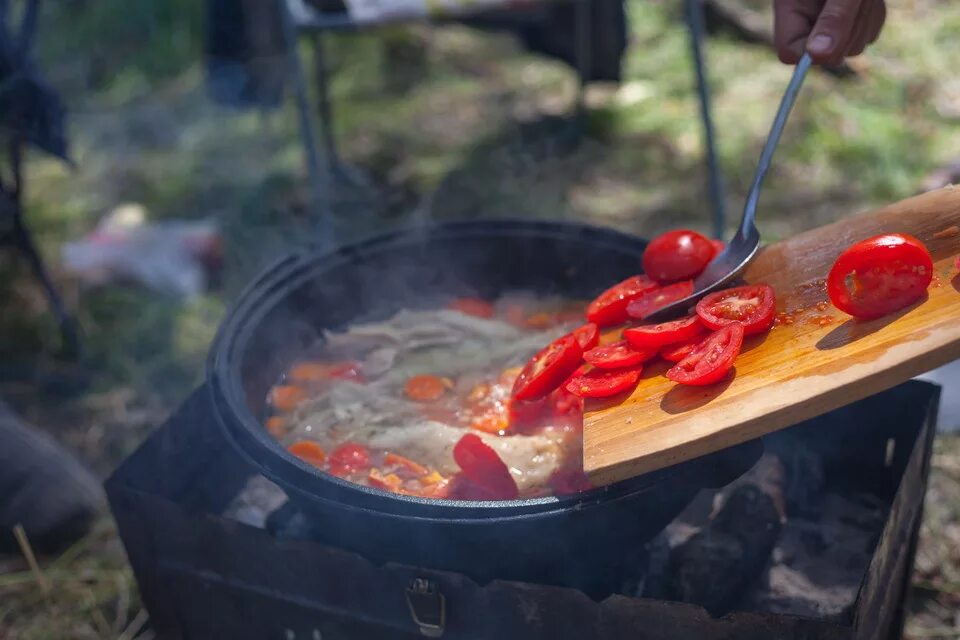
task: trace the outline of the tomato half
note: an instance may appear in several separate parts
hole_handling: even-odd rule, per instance
[[[628,321],[627,306],[631,301],[660,286],[648,277],[643,275],[638,275],[627,279],[611,287],[602,293],[588,305],[586,312],[587,319],[601,327],[614,326]]]
[[[512,397],[517,400],[525,401],[540,399],[558,387],[581,364],[583,351],[574,335],[567,335],[555,341],[533,356],[516,379],[512,391]]]
[[[624,338],[636,349],[649,349],[656,350],[666,345],[681,342],[688,342],[705,331],[698,316],[694,315],[682,319],[655,324],[643,325],[627,329],[623,333]]]
[[[342,468],[352,470],[362,470],[370,467],[369,451],[363,446],[352,442],[348,442],[341,445],[332,452],[328,459],[331,468]]]
[[[627,307],[627,313],[631,318],[643,319],[658,310],[671,303],[684,298],[693,293],[694,287],[692,280],[687,280],[666,286],[647,293],[630,302]]]
[[[651,359],[657,355],[656,349],[635,349],[626,341],[622,340],[617,342],[594,348],[584,353],[583,358],[587,363],[596,367],[606,369],[616,369],[638,365]]]
[[[744,336],[743,326],[734,322],[713,333],[693,349],[690,354],[666,372],[666,377],[672,381],[687,385],[701,386],[716,383],[726,377],[741,349]]]
[[[718,329],[733,323],[742,324],[746,336],[763,332],[771,328],[775,319],[776,301],[774,289],[768,285],[761,284],[737,287],[713,293],[705,297],[697,304],[696,311],[704,325],[711,329]]]
[[[489,446],[475,434],[467,433],[456,444],[453,451],[454,459],[470,482],[488,491],[493,499],[514,499],[518,497],[519,490],[516,483],[505,464],[494,449]]]
[[[703,341],[699,338],[693,341],[680,343],[665,346],[660,350],[659,355],[664,359],[671,362],[679,362],[687,356]]]
[[[572,378],[566,385],[566,389],[572,393],[582,397],[599,398],[612,396],[629,390],[636,386],[642,371],[642,365],[638,365],[632,368],[611,370],[593,369],[586,373]]]
[[[717,256],[724,251],[726,247],[726,243],[724,241],[716,239],[711,239],[710,242],[714,250],[714,254],[711,260]]]
[[[694,278],[701,273],[715,255],[715,248],[708,238],[692,230],[674,230],[658,236],[649,243],[643,255],[643,266],[645,274],[664,285],[665,284]]]
[[[886,234],[873,237],[853,245],[840,255],[829,273],[827,287],[830,299],[837,308],[859,319],[870,319],[883,316],[908,306],[922,297],[933,279],[933,262],[928,250],[917,238],[904,234]]]
[[[597,346],[600,337],[599,328],[597,324],[590,322],[574,330],[572,334],[577,340],[580,345],[582,350],[585,351],[592,349]]]

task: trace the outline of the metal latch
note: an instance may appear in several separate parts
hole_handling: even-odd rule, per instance
[[[438,638],[443,635],[445,628],[445,599],[435,583],[425,578],[417,578],[412,580],[406,591],[406,597],[412,620],[418,625],[421,635],[432,638]]]

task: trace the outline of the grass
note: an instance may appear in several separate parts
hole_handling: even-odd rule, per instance
[[[56,267],[60,244],[88,233],[105,213],[124,202],[138,203],[155,219],[211,219],[224,233],[228,258],[221,288],[185,302],[126,285],[87,290],[55,268],[57,280],[84,330],[86,353],[78,364],[56,358],[56,330],[30,274],[8,251],[0,253],[0,394],[36,425],[51,431],[101,473],[107,474],[201,379],[207,347],[230,299],[270,257],[317,241],[294,112],[239,113],[210,104],[203,89],[200,2],[78,1],[45,4],[40,59],[68,103],[76,172],[34,153],[28,158],[28,218],[44,253]],[[633,34],[620,90],[591,89],[585,137],[575,149],[558,145],[575,87],[568,71],[557,63],[525,54],[507,37],[454,27],[398,29],[330,40],[337,136],[345,159],[368,174],[377,191],[335,184],[338,241],[408,222],[413,215],[442,218],[502,215],[580,219],[647,236],[681,224],[707,230],[709,220],[686,34],[671,3],[660,0],[630,1]],[[960,12],[937,0],[891,0],[887,29],[879,43],[855,63],[861,78],[849,82],[813,72],[783,138],[759,213],[765,235],[774,239],[915,193],[924,175],[956,157],[960,131],[951,67],[960,56]],[[45,595],[17,559],[0,559],[0,639],[115,638],[139,613],[135,589],[108,519],[71,556],[41,559],[54,590]],[[717,37],[708,49],[729,212],[738,212],[788,72],[769,51]],[[957,637],[960,572],[960,452],[955,439],[941,438],[928,505],[911,637]]]

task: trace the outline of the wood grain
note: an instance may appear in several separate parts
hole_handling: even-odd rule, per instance
[[[691,459],[767,434],[883,390],[960,357],[960,277],[953,263],[960,250],[960,187],[948,187],[801,234],[764,249],[743,276],[748,283],[769,282],[778,292],[778,311],[796,312],[794,323],[778,325],[767,335],[747,338],[731,379],[708,388],[678,386],[663,377],[666,363],[650,366],[629,398],[587,404],[584,422],[584,469],[596,485],[607,484]],[[823,280],[839,253],[855,242],[883,232],[905,232],[922,239],[935,260],[935,277],[926,299],[896,314],[868,322],[858,322],[829,305]]]

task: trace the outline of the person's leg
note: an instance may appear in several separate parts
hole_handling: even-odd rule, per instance
[[[105,506],[103,491],[97,478],[52,439],[28,425],[0,400],[0,550],[11,551],[17,549],[13,529],[18,524],[23,527],[32,546],[41,551],[53,551],[63,547],[85,535],[93,521]]]

